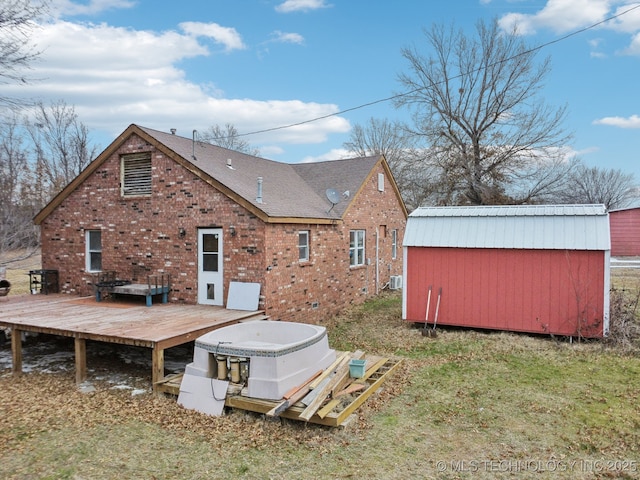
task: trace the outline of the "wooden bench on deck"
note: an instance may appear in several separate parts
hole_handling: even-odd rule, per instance
[[[171,289],[170,274],[163,273],[159,274],[147,275],[147,284],[141,283],[133,283],[128,280],[119,279],[115,271],[106,271],[95,274],[93,283],[95,289],[96,301],[100,302],[104,293],[130,295],[146,296],[146,307],[152,306],[152,297],[155,295],[162,295],[162,303],[168,303],[168,294]]]

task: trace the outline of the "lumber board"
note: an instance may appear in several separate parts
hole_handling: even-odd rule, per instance
[[[85,339],[76,337],[74,340],[75,360],[76,372],[76,383],[81,383],[85,381],[87,377],[86,350],[86,343]]]
[[[300,415],[300,418],[308,421],[322,405],[325,401],[327,396],[334,388],[348,377],[349,373],[349,368],[348,361],[351,359],[360,359],[365,353],[359,350],[358,350],[340,363],[333,376],[320,390],[315,397]]]
[[[347,356],[348,358],[349,352],[344,352],[338,356],[334,362],[317,378],[310,384],[310,388],[313,389],[317,388],[323,380],[333,372],[344,360]]]
[[[273,402],[271,401],[236,395],[238,396],[227,396],[225,405],[232,408],[236,408],[263,414],[273,408]],[[302,411],[302,408],[294,405],[281,413],[279,417],[295,420],[300,420],[299,415]],[[315,414],[309,421],[310,423],[314,423],[322,425],[336,427],[340,425],[335,420],[337,419],[328,416],[322,419]]]
[[[357,392],[366,388],[364,384],[360,384],[352,383],[351,385],[333,395],[333,398],[336,398],[347,395]]]
[[[279,403],[266,413],[267,416],[277,416],[290,407],[302,399],[310,390],[310,383],[322,373],[322,370],[319,370],[303,384],[290,390],[289,392],[285,393],[284,400]]]
[[[386,363],[390,360],[387,358],[381,358],[365,371],[365,375],[362,378],[356,379],[354,383],[364,384],[366,381]]]
[[[390,368],[378,378],[352,402],[339,413],[336,419],[338,425],[342,423],[376,391],[398,368],[402,362],[401,358],[396,360],[390,360],[384,364]]]
[[[337,399],[332,399],[334,400],[331,400],[324,406],[315,413],[319,416],[319,417],[323,419],[336,407],[341,403],[341,401]]]

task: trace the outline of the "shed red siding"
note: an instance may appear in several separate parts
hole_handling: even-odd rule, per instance
[[[614,211],[609,213],[611,244],[611,256],[640,256],[640,207],[626,210]]]
[[[603,323],[605,252],[601,251],[441,248],[431,247],[408,247],[406,251],[406,266],[405,319],[416,322],[425,322],[428,288],[433,287],[430,306],[429,323],[434,321],[438,290],[443,288],[437,324],[457,326],[573,336],[602,337]]]

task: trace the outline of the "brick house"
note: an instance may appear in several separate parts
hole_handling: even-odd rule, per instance
[[[389,284],[391,276],[402,274],[402,240],[408,214],[384,157],[379,156],[303,164],[286,164],[252,156],[132,124],[33,219],[41,228],[42,268],[59,270],[60,292],[81,295],[92,295],[92,273],[114,269],[121,278],[134,278],[150,272],[171,274],[170,302],[225,305],[230,281],[260,283],[260,307],[273,319],[319,322],[350,304],[360,303]]]

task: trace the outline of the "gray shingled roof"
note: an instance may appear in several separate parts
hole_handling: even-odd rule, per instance
[[[287,164],[249,155],[201,142],[196,142],[195,147],[192,139],[143,127],[138,127],[143,131],[193,165],[271,217],[339,219],[375,165],[382,158],[379,156],[300,164]],[[347,191],[351,192],[349,197],[342,196],[341,201],[333,209],[325,194],[328,188],[336,189],[341,195]],[[262,204],[257,201],[258,177],[262,177]],[[232,168],[227,167],[229,162]]]

